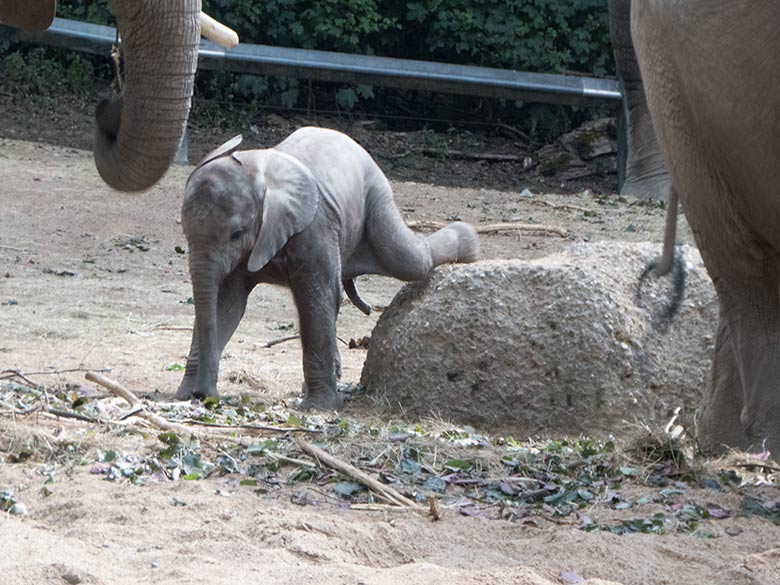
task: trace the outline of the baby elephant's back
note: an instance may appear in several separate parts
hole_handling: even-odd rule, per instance
[[[274,148],[295,157],[308,167],[318,181],[325,189],[341,198],[350,197],[364,197],[370,182],[380,171],[371,156],[356,142],[348,136],[338,131],[315,127],[305,127],[296,131]]]

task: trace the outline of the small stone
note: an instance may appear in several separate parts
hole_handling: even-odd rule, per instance
[[[23,516],[28,514],[28,510],[25,504],[18,502],[13,504],[8,511],[10,514],[15,515]]]
[[[83,578],[81,574],[74,570],[68,568],[63,571],[61,575],[62,579],[69,585],[78,585],[83,582]]]
[[[155,569],[159,568],[160,564],[158,561],[152,561],[151,564],[151,568],[154,569]]]

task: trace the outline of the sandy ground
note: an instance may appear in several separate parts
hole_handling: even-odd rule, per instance
[[[328,502],[302,508],[290,502],[289,494],[260,496],[247,489],[218,490],[218,479],[139,486],[102,481],[82,465],[59,470],[45,496],[40,464],[0,464],[0,488],[22,495],[30,513],[22,518],[0,513],[0,581],[9,585],[36,583],[285,583],[382,584],[386,583],[529,584],[576,582],[573,576],[631,584],[780,583],[780,539],[777,527],[762,519],[729,518],[719,525],[720,538],[706,539],[672,532],[664,535],[585,533],[570,521],[527,524],[449,514],[438,523],[410,514],[356,512]],[[141,393],[171,400],[182,374],[170,368],[185,361],[193,315],[186,257],[174,249],[187,246],[177,222],[187,168],[175,168],[157,187],[141,195],[114,194],[98,179],[89,152],[0,138],[0,369],[16,369],[45,384],[83,384],[83,371],[52,373],[72,369],[110,369],[110,376]],[[564,227],[581,240],[660,241],[664,210],[616,200],[603,201],[591,194],[523,196],[523,184],[508,192],[433,187],[425,184],[394,184],[398,203],[408,220],[447,220],[455,217],[479,224],[515,219]],[[293,333],[298,324],[288,291],[262,286],[253,293],[247,314],[223,357],[219,389],[227,396],[248,390],[229,379],[244,370],[263,381],[264,389],[256,390],[266,401],[294,401],[301,383],[300,350],[295,341],[264,348],[265,343]],[[570,241],[556,236],[513,233],[483,237],[483,256],[531,258],[554,252]],[[344,304],[338,334],[344,340],[370,335],[375,320]],[[386,306],[402,284],[388,279],[365,276],[357,282],[365,299]],[[357,382],[366,352],[342,347],[344,380]],[[700,496],[723,507],[738,508],[738,495],[711,491]],[[371,409],[371,400],[361,400],[345,413],[358,418]],[[86,428],[83,435],[93,444],[116,439]],[[49,431],[57,433],[57,423],[48,422]]]

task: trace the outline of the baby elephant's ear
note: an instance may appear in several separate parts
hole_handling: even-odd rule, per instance
[[[263,204],[262,222],[258,236],[248,261],[248,269],[252,272],[261,270],[284,246],[291,237],[309,226],[314,219],[319,205],[319,190],[316,180],[306,166],[296,159],[286,154],[271,150],[266,150],[263,155],[266,157],[263,174],[266,189]]]
[[[226,155],[234,151],[239,146],[244,137],[240,134],[235,136],[220,146],[208,153],[197,165],[196,169],[215,159]]]

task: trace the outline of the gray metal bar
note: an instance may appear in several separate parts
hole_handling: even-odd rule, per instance
[[[205,40],[199,47],[199,66],[205,69],[226,70],[239,73],[311,78],[320,80],[367,84],[464,95],[472,95],[538,102],[584,105],[606,102],[620,108],[622,96],[619,84],[616,80],[523,72],[510,70],[319,51],[275,47],[242,43],[231,49],[225,49]],[[11,30],[11,37],[17,40],[64,47],[75,50],[105,54],[115,39],[115,28],[57,18],[47,31],[34,33],[17,31],[0,26],[0,35]]]

